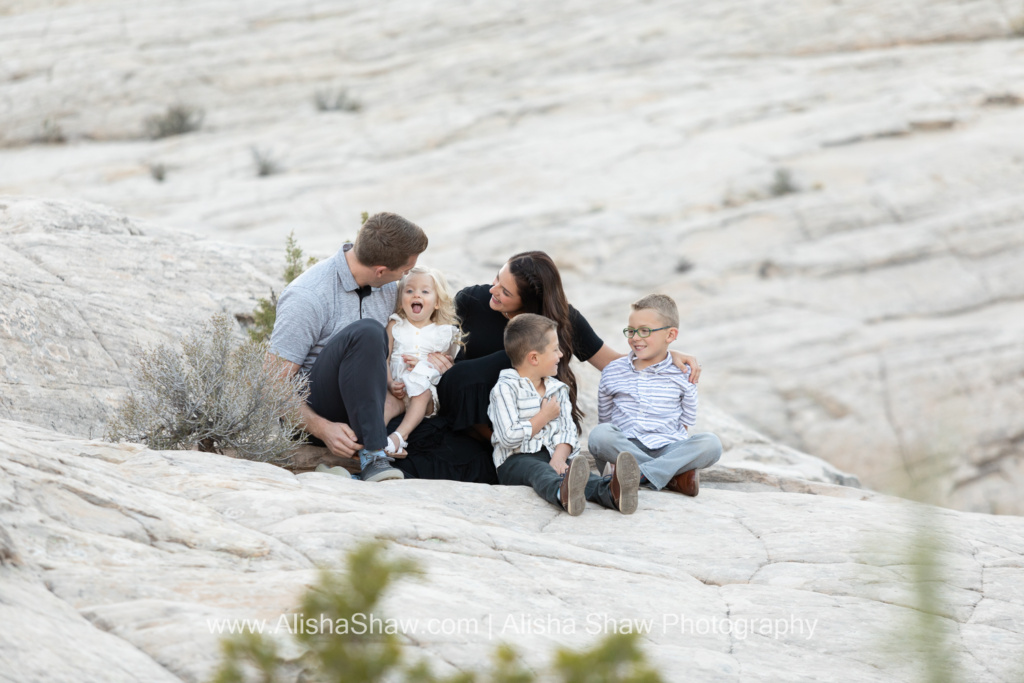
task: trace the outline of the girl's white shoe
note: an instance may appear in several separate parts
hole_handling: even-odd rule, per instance
[[[393,456],[403,456],[407,455],[407,451],[405,449],[409,444],[399,432],[395,431],[387,437],[387,444],[384,449],[387,454]]]

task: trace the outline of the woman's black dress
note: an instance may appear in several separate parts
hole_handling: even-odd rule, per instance
[[[467,435],[464,431],[475,424],[489,424],[487,413],[490,391],[497,382],[500,371],[512,366],[504,350],[503,333],[508,320],[504,315],[490,308],[490,285],[464,287],[455,297],[456,308],[467,336],[465,349],[457,356],[453,367],[444,373],[437,387],[440,410],[436,417],[424,420],[409,437],[408,457],[396,460],[393,464],[410,478],[449,479],[468,482],[497,483],[490,444],[482,443]],[[572,325],[574,354],[580,361],[587,361],[603,346],[603,342],[583,316],[570,306],[570,321]],[[387,427],[390,433],[402,420],[399,416]]]

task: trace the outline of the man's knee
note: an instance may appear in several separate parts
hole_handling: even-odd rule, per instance
[[[363,341],[387,343],[387,335],[385,327],[377,321],[372,319],[361,319],[346,326],[343,331],[348,334],[349,338],[357,343]]]

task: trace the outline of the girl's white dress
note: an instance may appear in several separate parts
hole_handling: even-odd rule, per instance
[[[437,413],[438,406],[438,398],[436,390],[441,374],[426,358],[429,353],[446,353],[454,358],[458,351],[458,329],[452,325],[440,325],[431,323],[419,329],[397,314],[393,314],[389,318],[397,322],[392,328],[393,346],[391,358],[391,370],[393,379],[399,380],[405,383],[407,399],[430,390],[433,399],[434,409],[430,416]],[[405,362],[402,355],[416,355],[420,361],[410,370]]]

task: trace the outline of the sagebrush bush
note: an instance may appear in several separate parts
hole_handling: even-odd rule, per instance
[[[771,195],[777,197],[795,193],[799,191],[793,180],[792,173],[789,169],[783,168],[775,169],[773,184],[769,187]]]
[[[53,119],[47,118],[42,123],[38,134],[34,139],[35,142],[46,144],[62,144],[66,142],[66,137],[60,124]]]
[[[362,106],[360,102],[349,96],[347,90],[343,89],[337,89],[335,90],[318,90],[314,96],[314,103],[318,111],[334,111],[357,112],[361,110]]]
[[[284,169],[280,163],[273,155],[271,151],[260,148],[253,145],[250,149],[256,173],[258,177],[264,177],[280,173]]]
[[[299,373],[287,378],[282,372],[281,362],[268,355],[266,344],[249,341],[239,345],[233,340],[234,323],[231,317],[221,314],[184,335],[180,351],[166,344],[140,350],[133,362],[130,392],[107,425],[106,438],[111,441],[128,441],[142,443],[155,450],[191,449],[230,454],[247,459],[284,465],[302,433],[300,411],[308,392],[304,377]]]
[[[197,130],[201,127],[204,117],[204,110],[180,104],[169,106],[164,113],[148,117],[145,121],[145,129],[147,136],[153,139],[158,139],[183,134]]]
[[[552,665],[553,671],[536,673],[526,668],[513,648],[505,644],[496,648],[490,669],[483,671],[462,671],[450,677],[437,677],[425,661],[409,664],[405,663],[399,635],[384,628],[375,632],[341,629],[335,632],[300,629],[293,636],[308,652],[299,661],[302,671],[297,673],[283,662],[275,641],[253,632],[222,640],[223,661],[215,679],[215,683],[243,683],[251,679],[265,683],[284,680],[286,668],[288,680],[325,681],[344,683],[375,683],[383,681],[413,683],[534,683],[539,680],[567,683],[661,683],[661,676],[648,665],[635,633],[611,634],[591,649],[578,651],[559,649]],[[356,617],[370,615],[385,622],[378,605],[390,583],[402,576],[419,573],[417,566],[409,560],[393,560],[385,557],[383,543],[362,544],[348,554],[346,574],[322,571],[318,583],[307,591],[299,611],[302,618],[321,624],[357,624]]]

